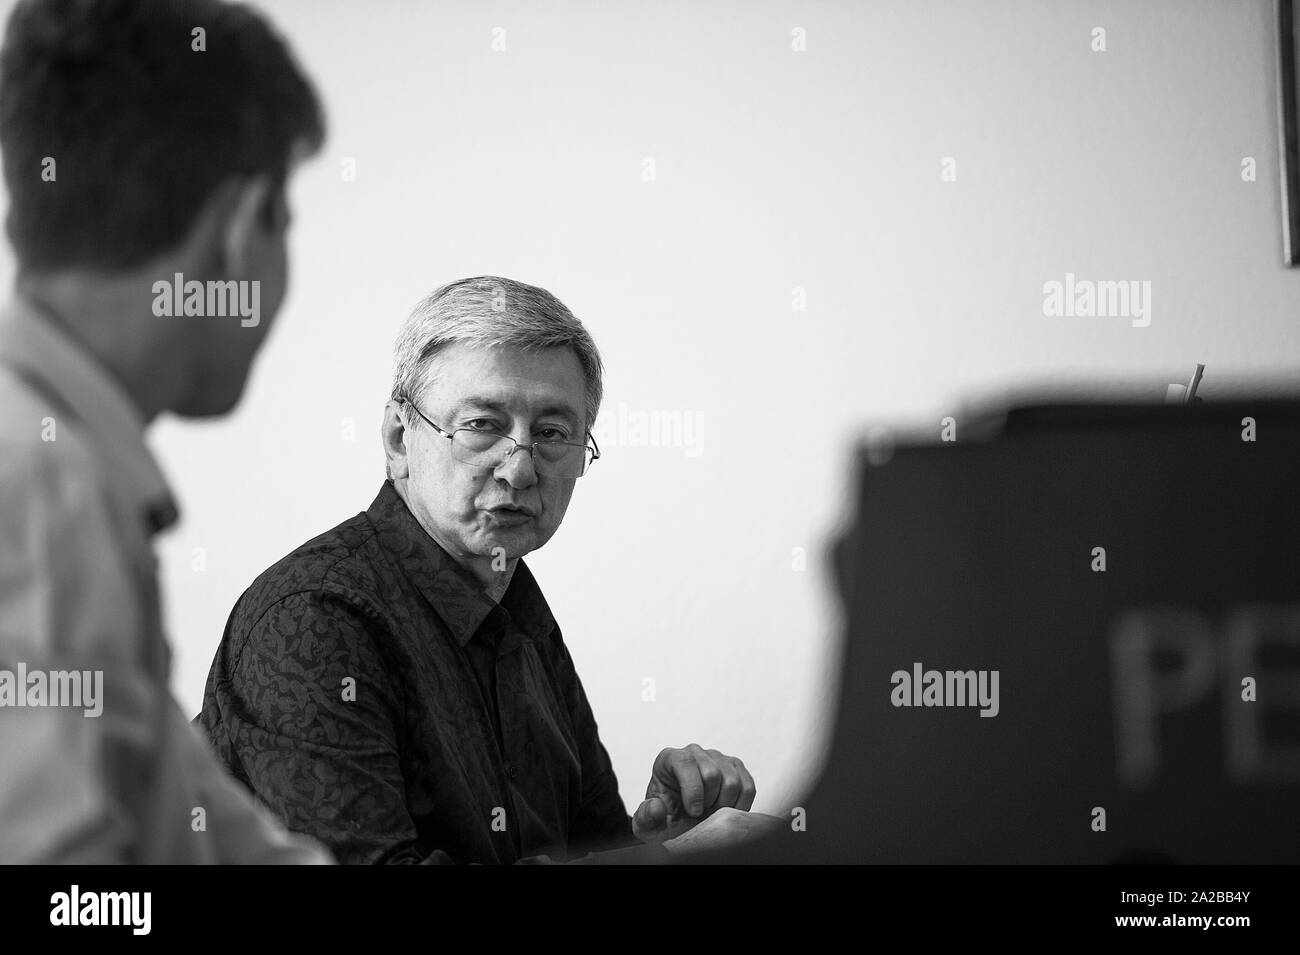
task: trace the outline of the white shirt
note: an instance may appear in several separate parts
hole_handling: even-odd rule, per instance
[[[170,653],[162,629],[151,535],[177,519],[170,492],[144,441],[145,422],[119,383],[50,319],[30,304],[17,302],[0,314],[0,863],[258,863],[327,863],[333,860],[314,842],[286,832],[248,792],[229,778],[171,696],[168,685]],[[86,706],[16,705],[42,701],[30,682],[55,672],[102,673],[101,715]],[[50,679],[44,702],[55,698]]]

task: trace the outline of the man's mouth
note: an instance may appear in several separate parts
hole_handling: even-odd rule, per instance
[[[535,514],[529,509],[506,505],[487,509],[487,512],[498,526],[508,527],[519,526],[532,520]]]

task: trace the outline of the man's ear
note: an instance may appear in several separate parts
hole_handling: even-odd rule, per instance
[[[238,275],[252,274],[267,227],[263,212],[271,198],[272,183],[268,175],[262,174],[238,182],[233,188],[221,237],[221,246],[226,274]]]
[[[400,403],[390,399],[386,404],[381,429],[381,437],[386,459],[388,476],[394,480],[409,478],[408,458],[405,438],[406,426],[402,416]]]

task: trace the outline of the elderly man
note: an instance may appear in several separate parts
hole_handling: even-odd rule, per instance
[[[630,820],[587,699],[555,619],[522,557],[547,543],[561,524],[577,482],[599,453],[590,433],[602,395],[602,360],[588,332],[561,302],[542,289],[492,276],[446,285],[417,306],[397,341],[395,381],[381,430],[389,477],[369,509],[300,547],[262,574],[236,603],[211,670],[200,722],[223,760],[291,829],[317,837],[346,862],[513,862],[528,858],[573,859],[591,851],[652,842],[704,818],[726,818],[752,805],[755,783],[740,760],[695,745],[658,754],[644,801]]]

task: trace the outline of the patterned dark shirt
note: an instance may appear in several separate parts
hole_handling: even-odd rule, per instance
[[[544,854],[557,861],[635,843],[613,769],[562,634],[533,576],[521,559],[499,605],[421,527],[388,481],[369,509],[293,551],[261,575],[236,602],[210,672],[199,724],[228,768],[293,829],[323,841],[343,863],[509,863]]]

